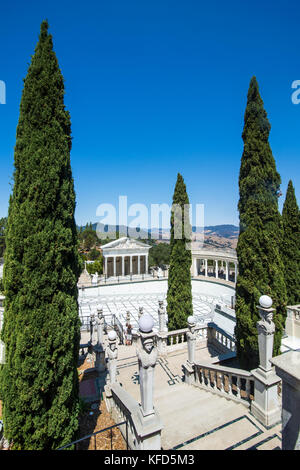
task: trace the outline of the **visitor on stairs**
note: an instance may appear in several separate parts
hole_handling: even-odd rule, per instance
[[[130,323],[126,323],[127,330],[126,331],[126,343],[124,344],[128,345],[131,345],[132,343],[132,327]]]

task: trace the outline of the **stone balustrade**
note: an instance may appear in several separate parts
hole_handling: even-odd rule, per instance
[[[172,351],[186,348],[187,340],[186,335],[188,331],[188,327],[183,329],[175,330],[167,332],[161,332],[157,333],[157,343],[158,351],[160,356],[165,355]],[[206,324],[202,326],[198,326],[195,328],[196,338],[196,342],[207,341],[208,335],[208,328]]]
[[[188,328],[183,329],[172,331],[167,333],[168,343],[171,346],[181,344],[187,342],[186,335]],[[208,328],[205,324],[205,326],[200,326],[195,328],[196,338],[201,341],[207,339],[208,333]]]
[[[236,347],[235,340],[232,336],[214,324],[208,324],[208,339],[209,343],[213,346],[215,345],[218,350],[223,349],[224,353],[228,351],[234,352],[236,351]]]
[[[111,387],[111,398],[107,404],[108,409],[110,412],[113,419],[116,423],[127,421],[127,432],[125,425],[120,426],[120,430],[125,440],[127,439],[130,450],[160,450],[161,447],[160,438],[162,426],[159,418],[157,412],[148,419],[146,424],[145,422],[145,418],[142,413],[141,407],[137,401],[117,383],[114,383]]]
[[[254,378],[251,372],[224,366],[221,366],[196,362],[194,365],[194,372],[195,376],[193,385],[206,389],[212,392],[226,396],[231,399],[238,401],[247,405],[248,406],[253,398],[254,388]]]
[[[230,353],[235,353],[236,349],[235,340],[232,336],[221,329],[212,323],[195,327],[196,343],[203,342],[212,346],[219,352],[222,354]],[[164,355],[175,350],[185,349],[186,345],[188,328],[181,329],[167,332],[159,332],[157,335],[157,343],[159,354]]]

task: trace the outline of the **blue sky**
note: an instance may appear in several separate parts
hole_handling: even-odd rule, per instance
[[[300,106],[292,103],[292,82],[300,78],[299,58],[300,42],[300,7],[298,1],[196,1],[157,0],[145,1],[42,1],[9,1],[1,5],[1,46],[0,79],[6,83],[6,105],[0,105],[1,138],[0,143],[1,174],[0,197],[0,217],[7,215],[8,199],[12,189],[13,157],[21,94],[30,59],[36,45],[41,21],[48,18],[55,49],[65,81],[65,103],[71,114],[73,141],[71,160],[77,198],[76,221],[80,224],[99,221],[96,215],[97,206],[102,203],[118,204],[118,195],[127,195],[129,205],[135,203],[145,204],[150,210],[150,203],[171,203],[177,172],[183,175],[192,205],[205,204],[205,225],[229,223],[238,224],[238,175],[243,146],[241,138],[248,86],[252,76],[256,75],[271,125],[270,143],[282,181],[281,209],[289,178],[293,181],[300,202]]]

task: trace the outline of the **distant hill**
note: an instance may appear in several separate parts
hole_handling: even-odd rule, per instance
[[[134,230],[133,229],[129,227],[116,225],[117,226],[111,225],[107,225],[100,223],[94,223],[92,224],[92,228],[95,232],[96,231],[98,226],[98,228],[103,234],[108,236],[114,232],[119,232],[120,236],[121,237],[125,236],[129,236],[130,238],[130,230]],[[137,228],[137,230],[141,239],[148,239],[149,234],[148,231],[141,229]],[[85,226],[77,226],[78,229],[83,228],[84,230]]]
[[[207,233],[211,235],[215,235],[220,237],[229,238],[238,238],[239,232],[239,228],[238,226],[228,224],[228,225],[205,226],[205,233]]]
[[[204,229],[205,236],[212,236],[229,239],[237,239],[239,234],[239,227],[234,225],[226,224],[221,225],[211,226],[205,226]],[[108,234],[117,231],[123,236],[129,236],[129,228],[125,226],[110,226],[99,223],[102,232]],[[168,238],[169,233],[169,229],[163,229],[155,228],[157,229],[152,229],[155,234],[160,236],[164,235],[164,238]],[[152,230],[140,229],[139,233],[141,239],[148,239],[148,238]],[[95,232],[98,224],[94,223],[92,227]],[[193,232],[197,231],[197,227],[192,227]]]

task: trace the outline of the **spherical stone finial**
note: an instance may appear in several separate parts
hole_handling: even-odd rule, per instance
[[[270,297],[266,295],[262,295],[259,299],[259,303],[262,308],[269,308],[271,307],[273,302],[271,298],[272,297]]]
[[[196,323],[195,317],[193,316],[189,316],[187,319],[188,324],[191,325],[195,325]]]
[[[115,341],[117,337],[117,335],[115,331],[114,330],[110,330],[112,331],[109,331],[108,336],[108,340],[111,341]]]
[[[147,333],[151,332],[154,325],[154,321],[152,317],[149,314],[145,313],[140,317],[139,322],[139,328],[142,332]]]

